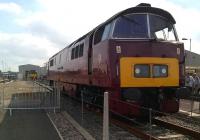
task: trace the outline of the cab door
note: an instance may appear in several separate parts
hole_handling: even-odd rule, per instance
[[[92,33],[89,38],[89,43],[88,56],[88,75],[92,75],[92,62],[93,58],[92,60],[93,52],[93,37],[94,33]]]

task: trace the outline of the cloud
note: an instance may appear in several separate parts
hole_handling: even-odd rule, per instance
[[[25,11],[18,5],[14,3],[0,3],[0,9],[5,11],[14,13],[18,13],[14,20],[17,28],[19,27],[23,29],[20,33],[0,33],[0,46],[1,50],[0,54],[8,58],[10,63],[12,63],[15,68],[17,64],[25,64],[27,63],[40,64],[40,65],[47,61],[49,57],[56,53],[70,43],[87,33],[100,24],[115,14],[125,9],[135,6],[142,2],[139,0],[126,0],[126,2],[122,1],[110,0],[100,0],[102,1],[88,0],[83,1],[77,0],[70,1],[62,0],[52,0],[47,2],[46,0],[36,0],[37,4],[39,8],[36,10]],[[197,53],[200,53],[200,43],[199,39],[200,33],[200,29],[198,24],[200,21],[199,16],[200,18],[200,10],[181,6],[173,3],[168,0],[144,0],[143,2],[151,3],[152,7],[158,7],[166,10],[170,12],[175,18],[177,22],[176,26],[178,34],[180,39],[183,37],[192,38],[192,50]],[[189,42],[185,41],[186,50],[189,48]]]
[[[47,3],[46,0],[37,0],[40,4],[45,10],[41,12],[42,16],[40,18],[38,15],[38,20],[41,20],[49,25],[60,33],[65,34],[66,38],[69,42],[74,40],[88,32],[101,23],[120,11],[135,6],[142,2],[139,0],[128,0],[125,2],[113,0],[103,0],[99,1],[89,0],[82,1],[78,0],[69,1],[63,0],[53,0]],[[177,22],[176,26],[178,35],[180,40],[184,37],[188,38],[192,38],[193,45],[195,46],[193,50],[197,53],[200,53],[200,47],[196,47],[200,45],[200,41],[197,40],[197,36],[200,32],[199,24],[200,20],[198,17],[200,17],[200,10],[195,8],[184,7],[181,5],[176,4],[171,1],[167,0],[154,0],[156,1],[148,0],[144,0],[143,2],[150,3],[154,7],[158,7],[166,10],[170,12],[174,17]],[[187,41],[186,43],[186,49],[188,48]]]
[[[31,64],[40,65],[41,65],[47,61],[49,57],[55,53],[59,50],[57,46],[48,40],[47,39],[31,35],[32,34],[22,33],[13,33],[15,34],[0,33],[0,49],[3,51],[0,51],[0,55],[2,60],[7,60],[7,63],[12,66],[13,66],[16,71],[17,69],[18,64],[19,65],[31,63]]]
[[[23,11],[21,7],[19,7],[21,6],[17,4],[12,2],[8,2],[10,3],[0,3],[0,11],[11,12],[9,13],[19,14]]]
[[[55,44],[57,44],[58,47],[61,48],[67,44],[66,40],[66,36],[52,27],[51,27],[46,23],[45,23],[40,20],[34,20],[34,21],[27,23],[24,21],[19,21],[24,24],[22,25],[26,30],[29,33],[35,36],[39,37],[44,38]]]

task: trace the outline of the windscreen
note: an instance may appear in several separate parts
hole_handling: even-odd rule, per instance
[[[160,40],[171,40],[169,41],[177,40],[175,34],[175,32],[173,24],[165,18],[160,16],[154,15],[149,15],[150,30],[151,38],[154,38]]]
[[[114,38],[148,38],[147,20],[147,15],[145,14],[133,14],[129,15],[126,15],[122,16],[118,19],[116,21],[114,30],[113,35]]]
[[[149,39],[164,40],[168,40],[172,41],[173,40],[177,40],[175,32],[174,25],[169,21],[165,18],[157,15],[151,14],[146,14],[134,14],[124,15],[116,19],[113,34],[113,38],[134,38]]]

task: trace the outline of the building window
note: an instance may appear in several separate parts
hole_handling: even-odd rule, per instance
[[[54,62],[56,66],[56,56],[55,58],[55,61]]]
[[[100,27],[96,32],[94,38],[94,45],[104,40],[108,39],[110,31],[111,25],[112,24],[108,24],[108,25]]]
[[[73,60],[74,59],[75,49],[76,48],[73,48],[71,54],[71,60]]]
[[[77,47],[72,48],[71,55],[71,60],[78,58],[83,56],[84,47],[84,43],[80,43],[82,44],[75,46]]]
[[[79,45],[75,47],[75,58],[78,58],[79,50]]]
[[[111,24],[107,24],[109,25],[106,25],[102,36],[101,41],[108,39],[110,31]]]
[[[66,58],[66,60],[69,61],[70,59],[70,55],[71,57],[70,53],[71,52],[67,50],[66,55],[67,53]]]
[[[54,59],[50,60],[50,67],[53,66],[53,60]]]
[[[101,41],[104,30],[105,26],[101,27],[96,31],[94,38],[94,45],[100,42]]]
[[[80,43],[79,50],[79,57],[82,57],[83,56],[84,44],[83,42],[81,45]]]
[[[60,53],[59,59],[59,63],[61,63],[61,59],[62,55]]]

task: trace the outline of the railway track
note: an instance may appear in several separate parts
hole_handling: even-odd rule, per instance
[[[110,113],[115,116],[114,117],[110,117],[110,122],[115,125],[125,130],[126,131],[127,131],[137,137],[142,139],[143,140],[158,140],[160,139],[148,133],[143,130],[136,127],[133,126],[135,125],[131,125],[135,122],[133,122],[129,119],[118,114],[116,114],[112,112],[110,112]],[[98,115],[102,118],[103,114],[101,111],[97,111],[97,112],[94,113]],[[100,106],[93,104],[89,104],[91,105],[98,108],[98,109],[101,108],[102,110],[101,106]],[[79,102],[81,102],[81,100],[76,98],[73,98],[73,100],[75,100]],[[90,110],[88,111],[92,111],[86,107],[85,109]],[[125,122],[123,121],[120,120],[125,120]],[[114,118],[116,117],[119,119]]]
[[[165,118],[164,120],[162,117],[158,117],[153,119],[153,123],[157,125],[162,126],[175,131],[181,133],[181,134],[190,136],[196,139],[199,139],[200,137],[200,131],[196,130],[197,129],[193,129],[190,127],[188,127],[184,125],[178,124],[180,123],[175,123],[171,121],[170,121],[167,119]]]
[[[126,121],[126,122],[118,120],[118,119],[116,120],[112,118],[111,117],[111,122],[120,127],[128,131],[134,135],[144,140],[151,140],[149,139],[156,140],[189,140],[193,140],[192,135],[191,135],[187,133],[182,133],[182,131],[177,131],[176,128],[172,129],[171,127],[167,127],[158,121],[157,122],[153,121],[157,119],[154,119],[153,118],[151,127],[150,129],[150,124],[146,123],[146,126],[145,123],[143,124],[145,126],[141,126],[137,125],[137,123],[135,124],[134,125],[132,121]],[[194,138],[198,137],[198,135],[195,137]],[[142,124],[141,122],[139,123]],[[195,133],[194,134],[195,136]]]
[[[192,95],[184,98],[180,98],[183,99],[195,101],[200,101],[200,95]]]
[[[131,134],[136,137],[145,140],[156,140],[163,139],[161,140],[170,139],[178,138],[180,139],[185,136],[175,133],[177,132],[172,132],[169,130],[163,128],[163,127],[167,128],[166,127],[160,124],[157,124],[156,128],[153,128],[152,130],[152,134],[150,130],[149,131],[149,126],[147,127],[139,127],[130,120],[127,119],[126,121],[121,121],[121,119],[116,119],[115,117],[111,117],[109,121],[113,124],[112,125],[110,128],[112,133],[113,133],[113,125],[114,125],[120,128],[120,130],[114,128],[115,134],[117,135],[124,134],[122,135],[126,134],[127,135],[122,138],[123,137],[117,136],[110,136],[114,138],[110,138],[112,139],[116,139],[119,137],[120,137],[119,140],[123,139],[126,140],[134,140],[136,139],[132,137]],[[90,121],[95,119],[91,119],[94,117],[88,117],[95,114],[99,116],[101,120],[97,120],[100,121],[101,121],[100,126],[101,124],[100,129],[102,129],[102,123],[103,125],[102,118],[102,112],[97,112],[93,111],[96,109],[89,109],[86,107],[84,107],[84,120],[87,116],[89,120],[87,123],[88,125],[89,123],[94,125],[93,128],[95,125],[99,125],[99,124],[94,124]],[[76,105],[74,106],[79,106],[77,110],[77,108],[73,111],[77,111],[80,113],[81,111],[81,101],[70,97],[65,96],[65,97],[62,98],[64,103],[64,104],[70,100],[74,103],[72,103],[73,108],[75,103]],[[91,131],[94,131],[94,127],[93,130],[89,130],[90,133],[93,133],[95,138],[98,139],[101,137],[100,134],[101,133],[95,134]],[[75,119],[81,124],[83,124],[83,128],[85,123],[82,123],[81,118],[82,120],[81,115],[79,114],[79,118]],[[62,108],[67,111],[66,105],[65,107]],[[78,115],[74,116],[73,115],[74,112],[71,115],[76,118]],[[86,129],[90,129],[89,126],[86,126]],[[72,111],[74,109],[71,109],[67,108],[69,109],[68,111]],[[98,130],[99,128],[98,129],[99,126],[97,126]],[[95,131],[97,131],[96,129],[95,127]],[[100,108],[97,106],[96,106],[96,107]],[[77,103],[74,102],[76,101]],[[153,132],[156,131],[158,132]],[[114,134],[109,134],[112,135]]]
[[[82,110],[81,103],[76,101],[73,99],[66,96],[65,96],[61,98],[61,101],[62,105],[61,110],[64,110],[68,112],[74,119],[77,122],[85,129],[97,140],[101,140],[102,138],[103,123],[102,116],[100,113],[101,112],[95,112],[95,109],[89,109],[86,107],[84,107],[84,110],[82,115],[81,112],[81,108]],[[139,138],[138,138],[131,133],[123,129],[122,128],[112,124],[111,123],[109,128],[110,130],[110,140],[139,140]]]
[[[181,111],[173,115],[170,115],[173,117],[181,120],[186,122],[194,124],[198,126],[199,126],[199,131],[200,129],[200,117],[193,116],[189,116],[192,114],[190,112],[186,111]]]
[[[124,129],[128,131],[137,137],[138,137],[144,140],[158,140],[160,139],[143,131],[139,129],[128,124],[123,122],[116,119],[111,119],[111,122],[117,126],[119,126],[119,127]]]
[[[123,129],[124,130],[120,130],[120,133],[125,133],[129,132],[131,134],[128,134],[128,135],[132,134],[138,138],[145,140],[156,140],[163,139],[161,140],[170,139],[178,138],[182,138],[185,136],[175,133],[177,132],[172,131],[162,127],[159,127],[162,125],[159,125],[155,127],[151,130],[149,130],[149,126],[146,126],[142,127],[138,125],[135,123],[136,122],[128,119],[126,120],[125,121],[126,117],[124,118],[118,119],[122,116],[118,116],[116,120],[116,115],[115,113],[114,117],[110,117],[110,122],[116,126]],[[102,122],[102,112],[95,112],[93,109],[92,113],[98,115]],[[91,109],[89,109],[86,107],[84,107],[84,110],[90,111],[91,114]],[[80,100],[79,101],[79,105],[81,109],[81,107]],[[123,139],[127,139],[125,136]],[[118,131],[115,132],[118,133]],[[101,124],[102,125],[103,121]],[[142,124],[145,125],[147,124]],[[68,96],[67,98],[69,98]],[[127,136],[129,137],[131,136]],[[187,140],[187,138],[185,139]],[[74,99],[73,100],[74,102]],[[112,127],[111,128],[112,130]],[[155,131],[157,132],[154,132]]]
[[[138,127],[129,121],[124,122],[118,119],[112,117],[111,119],[110,117],[110,122],[116,126],[117,126],[123,129],[122,131],[121,129],[115,132],[116,134],[119,133],[125,133],[130,136],[128,136],[127,140],[128,139],[132,139],[134,140],[136,139],[129,135],[133,134],[135,136],[144,140],[148,140],[150,139],[154,140],[165,139],[175,139],[175,138],[179,139],[183,138],[186,139],[190,139],[184,137],[188,137],[183,135],[187,135],[197,139],[200,137],[200,132],[190,129],[186,127],[180,127],[180,125],[175,125],[174,123],[170,123],[167,121],[162,120],[164,119],[155,118],[153,119],[153,123],[157,125],[155,130],[155,126],[150,132],[149,127],[144,128],[140,127]],[[73,116],[76,118],[76,117],[79,119],[75,120],[80,122],[78,123],[83,123],[79,120],[83,119],[80,116],[81,108],[81,101],[73,98],[73,101],[70,97],[64,96],[66,97],[62,97],[63,103],[66,104],[70,100],[74,102],[75,102],[75,99],[77,103],[71,103],[71,107],[72,105],[74,107],[74,104],[76,104],[75,106],[79,106],[78,109],[70,109],[64,105],[63,109],[67,111],[67,110],[70,111],[75,110],[72,113],[72,117],[73,115],[73,113],[78,111],[79,113],[79,115]],[[93,113],[95,112],[88,109],[89,108],[84,107],[84,110],[88,110],[87,111],[91,112],[86,114],[94,115],[95,114],[99,116],[101,120],[101,121],[100,125],[102,125],[102,117],[102,113]],[[84,116],[85,115],[84,118],[88,117],[87,119],[91,117],[92,118],[94,118],[85,114],[86,112],[84,112]],[[97,140],[99,137],[100,133],[96,134],[95,133]],[[89,119],[89,123],[86,124],[92,123],[91,121],[92,119]],[[117,137],[113,138],[114,139],[118,138]],[[102,129],[102,126],[99,128]],[[123,139],[126,139],[124,136]],[[92,125],[96,125],[98,124],[94,124]],[[130,134],[127,133],[128,131]],[[77,101],[79,101],[79,103],[78,103]],[[80,117],[78,118],[77,116],[78,116]],[[175,130],[173,131],[170,130]],[[152,130],[152,134],[151,132]]]

